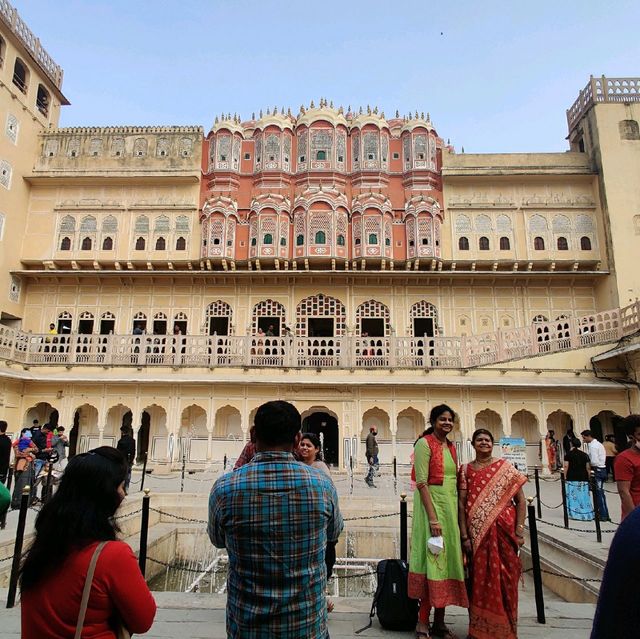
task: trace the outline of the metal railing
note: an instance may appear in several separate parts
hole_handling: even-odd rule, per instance
[[[381,369],[394,368],[417,369],[448,368],[469,368],[607,343],[640,331],[640,301],[626,307],[605,311],[586,316],[559,319],[552,322],[538,322],[529,326],[469,336],[453,337],[364,337],[350,336],[336,337],[179,335],[154,335],[40,334],[28,333],[0,325],[0,359],[33,365],[165,366],[178,367],[250,367],[338,369]]]

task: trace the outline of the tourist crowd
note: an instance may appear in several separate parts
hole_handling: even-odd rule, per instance
[[[329,638],[328,617],[334,605],[327,597],[326,586],[336,560],[335,547],[344,525],[329,468],[322,459],[322,444],[315,433],[301,433],[301,415],[291,403],[271,400],[257,410],[250,440],[233,471],[222,475],[214,484],[209,499],[208,533],[213,544],[228,553],[227,606],[227,635],[231,638]],[[21,567],[22,637],[34,637],[121,637],[120,631],[145,633],[153,623],[156,605],[129,545],[116,539],[119,531],[114,515],[125,496],[135,455],[135,442],[125,428],[117,449],[105,446],[74,456],[66,465],[67,438],[62,427],[39,426],[36,421],[12,442],[6,437],[7,423],[0,421],[0,476],[4,481],[13,449],[16,473],[39,472],[46,463],[61,464],[63,472],[57,491],[43,506],[36,520],[36,534]],[[524,542],[525,499],[522,488],[528,479],[509,462],[493,456],[494,436],[489,430],[480,427],[471,438],[475,459],[461,466],[449,437],[457,418],[453,410],[445,404],[432,408],[429,427],[415,443],[412,476],[415,485],[407,596],[419,601],[416,638],[455,638],[445,622],[445,608],[453,605],[469,609],[468,639],[517,639],[518,587],[522,572],[519,551]],[[640,415],[631,415],[621,422],[632,442],[628,450],[616,451],[613,467],[621,496],[623,523],[613,541],[591,639],[628,637],[629,619],[639,611],[630,598],[640,559],[624,540],[637,540],[640,498]],[[580,518],[585,508],[583,489],[589,469],[606,470],[607,449],[588,430],[581,433],[589,453],[582,452],[579,439],[569,436],[564,462],[572,517]],[[378,463],[374,428],[366,445],[370,469]],[[0,510],[7,499],[0,490]],[[51,553],[51,540],[56,539],[56,551]]]

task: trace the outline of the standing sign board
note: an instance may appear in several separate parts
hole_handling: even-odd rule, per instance
[[[502,437],[499,442],[502,458],[511,462],[517,470],[525,474],[527,473],[528,465],[527,466],[526,443],[525,438],[508,438]]]

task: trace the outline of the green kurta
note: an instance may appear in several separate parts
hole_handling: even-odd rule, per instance
[[[444,541],[444,551],[437,556],[427,550],[427,541],[431,534],[427,514],[422,502],[420,492],[416,489],[414,493],[411,546],[409,565],[409,597],[425,600],[429,607],[443,608],[449,605],[468,607],[468,603],[464,580],[464,574],[461,543],[458,521],[457,469],[449,449],[445,446],[443,450],[444,472],[444,480],[442,485],[429,485],[428,487],[436,514],[442,528]],[[426,440],[422,438],[415,444],[414,455],[414,465],[417,484],[426,484],[428,480],[431,451]]]

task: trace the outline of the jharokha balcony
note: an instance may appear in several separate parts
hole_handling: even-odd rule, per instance
[[[250,367],[338,369],[424,369],[469,368],[607,343],[640,332],[640,301],[628,306],[581,317],[565,318],[551,322],[536,322],[529,326],[470,336],[376,337],[367,336],[319,337],[248,335],[250,336],[140,334],[136,335],[62,334],[36,334],[0,326],[0,359],[26,365],[151,367]]]

